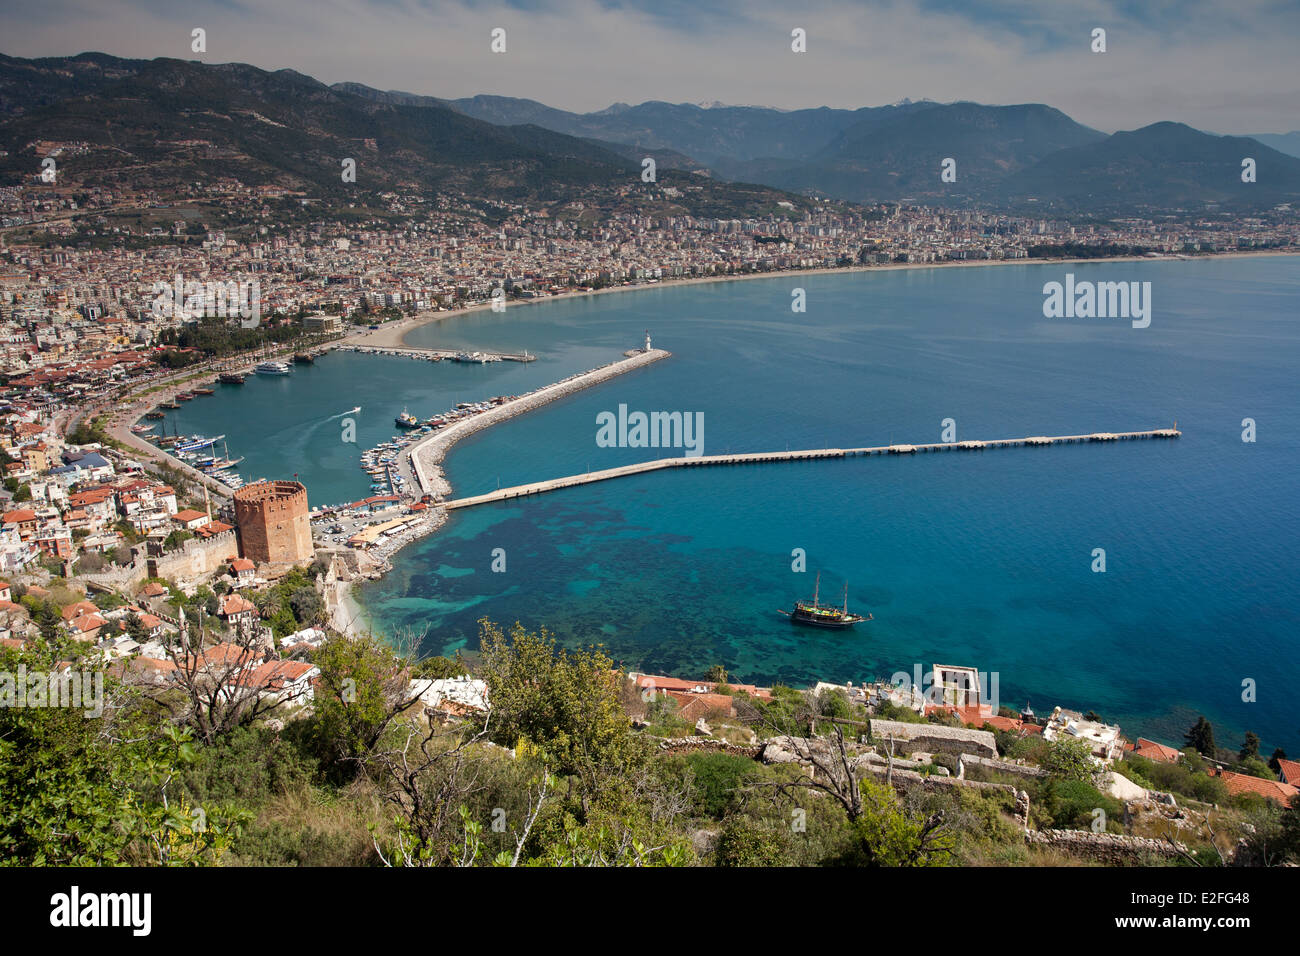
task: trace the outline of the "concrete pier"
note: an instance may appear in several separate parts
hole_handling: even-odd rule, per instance
[[[672,354],[662,349],[651,349],[589,371],[577,374],[519,397],[482,413],[456,422],[433,433],[407,450],[415,479],[422,494],[443,495],[450,493],[450,487],[442,476],[440,465],[450,447],[463,438],[484,428],[618,376],[668,357]]]
[[[532,495],[605,480],[664,469],[749,464],[878,455],[902,455],[946,451],[970,451],[1021,446],[1048,446],[1061,444],[1179,438],[1182,433],[1173,427],[1120,433],[1103,432],[1065,436],[1034,436],[1021,438],[922,444],[904,444],[842,449],[835,448],[662,459],[506,488],[486,494],[442,502],[439,507],[452,510]]]
[[[468,355],[482,358],[483,363],[501,361],[530,362],[535,361],[537,357],[526,351],[520,353],[498,352],[483,350],[455,350],[414,347],[394,347],[355,344],[334,346],[333,350],[363,353],[399,356],[429,361],[453,360],[465,361],[457,356]],[[478,363],[476,358],[468,361]]]

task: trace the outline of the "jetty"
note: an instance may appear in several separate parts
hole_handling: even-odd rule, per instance
[[[333,350],[369,354],[390,355],[430,361],[441,361],[446,360],[480,364],[500,361],[533,362],[537,357],[526,351],[517,353],[489,351],[485,350],[443,349],[404,346],[400,347],[376,346],[360,344],[332,346]]]
[[[1059,436],[1033,436],[1018,438],[918,444],[900,444],[844,449],[832,448],[690,457],[666,458],[523,485],[509,487],[485,494],[441,502],[438,506],[448,511],[529,496],[581,485],[665,469],[754,464],[883,455],[908,455],[948,451],[975,451],[1013,447],[1044,447],[1066,444],[1156,439],[1175,439],[1182,436],[1176,427],[1116,433],[1106,432]]]
[[[573,375],[556,383],[540,388],[479,414],[440,429],[407,450],[414,477],[423,494],[442,496],[451,491],[442,474],[440,465],[450,447],[458,441],[484,428],[626,373],[669,357],[671,353],[661,349],[648,348],[634,351],[630,356],[601,367]]]

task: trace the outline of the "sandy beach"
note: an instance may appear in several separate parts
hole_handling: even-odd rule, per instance
[[[1180,256],[1129,256],[1086,259],[1080,258],[1047,259],[1043,258],[955,261],[928,263],[893,263],[882,265],[786,270],[729,275],[683,278],[616,286],[597,290],[567,292],[535,299],[510,301],[507,310],[574,298],[640,291],[668,286],[672,287],[773,278],[926,269],[948,269],[1035,265],[1069,265],[1106,262],[1190,262],[1209,259],[1246,258],[1300,255],[1300,251],[1267,250]],[[377,330],[366,329],[337,341],[337,345],[350,344],[392,348],[418,347],[407,341],[407,336],[416,329],[452,318],[492,308],[489,303],[456,309],[421,313],[409,318],[384,324]]]

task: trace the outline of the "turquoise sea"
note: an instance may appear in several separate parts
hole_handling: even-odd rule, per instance
[[[477,618],[549,627],[565,644],[599,642],[629,668],[695,677],[717,662],[749,682],[862,681],[945,662],[997,673],[1001,704],[1094,709],[1127,730],[1176,744],[1199,712],[1212,719],[1225,746],[1254,729],[1272,746],[1300,752],[1300,727],[1288,688],[1300,674],[1297,535],[1300,531],[1300,259],[1263,258],[950,268],[797,276],[646,289],[465,315],[416,331],[414,344],[533,351],[538,362],[474,367],[335,353],[285,379],[254,379],[172,413],[180,431],[225,432],[248,477],[301,477],[314,504],[359,499],[369,486],[356,452],[394,433],[392,417],[406,407],[422,417],[463,401],[525,390],[614,359],[649,332],[674,357],[481,433],[456,446],[446,468],[458,495],[672,454],[655,449],[597,447],[596,415],[618,410],[703,412],[704,454],[939,441],[943,419],[955,419],[957,440],[1180,427],[1183,439],[659,472],[456,513],[440,533],[397,554],[391,575],[366,587],[361,597],[377,631],[422,630],[430,654],[477,647]],[[1080,280],[1152,282],[1151,327],[1135,330],[1126,319],[1044,319],[1042,286],[1071,272]],[[811,593],[819,569],[823,596],[837,599],[847,582],[850,607],[876,617],[845,634],[794,628],[775,610]],[[360,404],[357,447],[341,443],[337,414]],[[791,290],[806,289],[807,312],[791,313]],[[807,552],[807,572],[791,571],[795,548]],[[506,571],[491,571],[494,549],[505,549]],[[1246,417],[1256,422],[1257,441],[1241,440]],[[1092,572],[1095,548],[1105,549],[1106,571]]]

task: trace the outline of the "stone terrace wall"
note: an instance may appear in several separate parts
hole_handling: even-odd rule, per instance
[[[1108,865],[1131,865],[1140,863],[1144,856],[1155,856],[1167,859],[1176,858],[1188,849],[1182,844],[1172,845],[1165,841],[1116,834],[1074,830],[1027,830],[1025,834],[1026,842],[1031,845],[1054,847],[1072,855]]]
[[[871,742],[887,748],[889,737],[895,740],[895,754],[899,756],[915,752],[961,754],[968,754],[996,758],[997,754],[995,739],[992,733],[986,731],[950,727],[940,724],[892,721],[873,718],[870,722]]]

